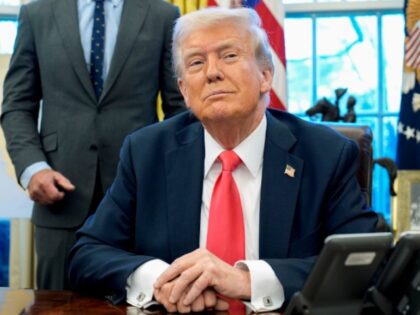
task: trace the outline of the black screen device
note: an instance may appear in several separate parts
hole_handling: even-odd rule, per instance
[[[371,285],[371,280],[392,244],[392,233],[360,233],[358,234],[337,234],[328,236],[325,240],[323,248],[301,291],[295,293],[285,311],[285,315],[351,315],[360,314],[366,293]]]
[[[391,255],[372,291],[372,296],[375,303],[382,312],[382,314],[409,315],[413,314],[417,315],[420,314],[420,232],[408,231],[402,233],[398,241],[395,246]]]

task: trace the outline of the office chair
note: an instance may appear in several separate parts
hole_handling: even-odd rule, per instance
[[[373,162],[373,156],[372,139],[373,141],[372,131],[370,126],[353,123],[335,123],[327,122],[322,124],[330,127],[347,137],[353,140],[359,147],[359,167],[357,171],[357,178],[363,194],[368,205],[372,206],[372,184]]]

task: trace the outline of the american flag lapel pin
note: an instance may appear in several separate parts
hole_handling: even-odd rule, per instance
[[[292,178],[296,177],[295,176],[295,173],[296,169],[291,166],[288,164],[287,164],[285,169],[284,174]]]

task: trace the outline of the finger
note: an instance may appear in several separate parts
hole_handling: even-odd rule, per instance
[[[30,199],[36,202],[38,202],[40,197],[40,194],[38,190],[36,189],[30,189],[32,190],[28,190],[29,195]]]
[[[158,278],[155,282],[154,284],[154,288],[156,289],[160,289],[164,284],[172,280],[178,276],[179,272],[179,267],[175,265],[176,261],[168,267]]]
[[[201,295],[196,299],[195,299],[191,305],[191,310],[194,312],[200,312],[204,310],[205,309],[204,296],[205,295]]]
[[[57,172],[56,172],[54,176],[55,182],[59,187],[67,191],[71,191],[75,189],[75,186],[65,177],[61,174]]]
[[[168,302],[167,300],[165,303],[161,303],[169,313],[176,313],[178,311],[176,305]]]
[[[185,305],[183,302],[183,298],[185,295],[186,294],[182,295],[178,302],[176,304],[178,313],[187,313],[191,312],[191,306],[189,305]]]
[[[211,308],[215,307],[217,301],[217,297],[215,292],[211,289],[206,289],[203,293],[204,303],[206,308]]]
[[[214,310],[221,311],[227,311],[229,308],[229,303],[221,298],[217,298],[217,300],[216,304],[214,308],[216,309]]]
[[[189,304],[193,302],[198,296],[202,294],[204,290],[211,286],[211,278],[207,272],[203,272],[193,283],[191,287],[187,293],[185,298],[184,301],[185,304]],[[174,293],[174,291],[175,287],[174,287],[171,294],[171,298]]]
[[[51,204],[58,200],[62,199],[64,197],[64,193],[58,191],[55,187],[55,186],[50,183],[45,183],[41,185],[38,185],[29,192],[30,198],[36,202],[45,205]]]
[[[45,194],[45,187],[53,184],[52,177],[48,176],[50,170],[46,171],[41,171],[32,176],[28,186],[28,191],[30,198],[34,200],[37,199],[43,199],[43,195]]]
[[[167,311],[170,312],[177,312],[177,310],[176,305],[169,302],[168,299],[165,298],[165,293],[164,295],[163,290],[154,290],[154,297],[157,302],[164,306]]]
[[[181,273],[179,277],[174,281],[174,285],[171,290],[170,301],[175,304],[180,298],[184,292],[189,291],[188,287],[195,284],[196,279],[200,277],[202,272],[203,272],[203,268],[199,265],[195,265]],[[200,292],[195,295],[193,299],[188,299],[188,303],[186,305],[190,304],[202,293]],[[207,288],[205,286],[202,291]]]
[[[154,285],[155,288],[157,289],[161,288],[164,284],[174,279],[180,275],[181,273],[192,265],[192,263],[189,259],[189,254],[182,256],[174,261],[159,277],[156,281]]]
[[[52,183],[47,183],[49,184],[43,185],[41,186],[42,198],[42,200],[45,200],[45,202],[53,203],[54,202],[63,199],[65,194],[64,193],[64,192],[59,191],[57,187]]]

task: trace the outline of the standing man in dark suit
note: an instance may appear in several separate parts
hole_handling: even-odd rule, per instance
[[[165,118],[184,110],[184,104],[173,75],[171,64],[171,38],[174,21],[179,16],[177,8],[161,0],[40,0],[22,6],[14,51],[4,85],[4,97],[1,123],[6,137],[8,150],[14,165],[19,182],[28,192],[31,199],[35,201],[32,219],[35,226],[35,239],[37,258],[37,284],[40,289],[67,289],[67,270],[66,257],[73,242],[75,231],[96,208],[104,193],[111,184],[116,172],[118,153],[124,137],[134,130],[157,121],[156,102],[160,90]]]
[[[178,20],[174,32],[174,60],[180,89],[191,112],[185,113],[159,124],[147,127],[128,136],[123,144],[117,176],[96,212],[77,233],[78,240],[70,254],[70,283],[78,291],[106,296],[114,302],[124,301],[142,308],[159,301],[170,312],[200,311],[208,307],[227,308],[222,299],[241,299],[255,311],[268,311],[280,308],[303,284],[309,273],[326,237],[331,234],[375,231],[377,217],[366,205],[355,175],[358,151],[356,143],[339,135],[330,128],[306,122],[288,113],[267,109],[273,73],[273,65],[267,39],[257,14],[251,9],[231,9],[216,8],[198,11],[185,15]],[[238,301],[229,301],[229,306],[237,306]]]

